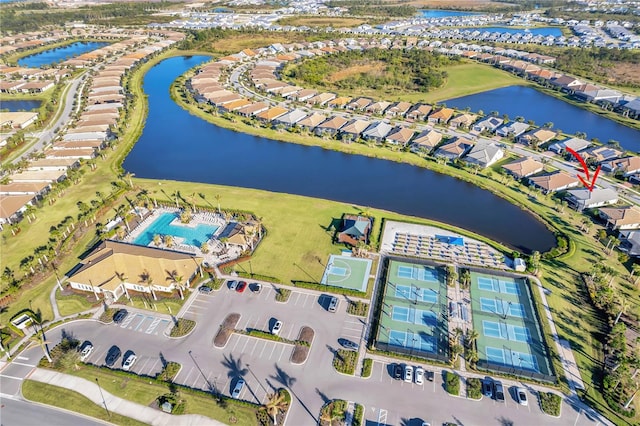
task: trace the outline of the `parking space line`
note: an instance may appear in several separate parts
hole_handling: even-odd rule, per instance
[[[156,359],[151,366],[151,367],[148,372],[148,373],[150,376],[152,372],[153,373],[158,362],[160,362],[160,360],[158,359]]]
[[[144,315],[142,314],[137,314],[134,316],[129,316],[129,317],[124,319],[124,320],[120,326],[121,328],[125,328],[135,319],[133,318],[144,317]]]
[[[277,345],[274,343],[272,343],[273,346],[271,354],[270,353],[269,358],[270,360],[275,350]]]
[[[193,365],[189,370],[185,378],[180,380],[180,383],[186,384],[188,380],[188,379],[195,367]],[[176,378],[177,380],[177,377]]]
[[[145,330],[145,334],[150,334],[157,326],[162,320],[162,318],[155,318],[151,321],[153,322],[148,326],[146,332]]]
[[[150,316],[145,316],[141,314],[139,316],[142,318],[141,321],[136,324],[133,324],[129,327],[128,327],[130,330],[137,331],[142,325],[144,323],[149,319],[153,320],[154,317]],[[138,317],[138,315],[135,316]]]
[[[239,335],[237,335],[236,342],[232,350],[230,351],[233,352],[234,352],[236,348],[242,337]]]
[[[196,374],[195,378],[191,387],[195,389],[198,389],[198,387],[196,386],[198,382],[201,378],[201,376],[200,374]]]
[[[227,392],[229,392],[226,394],[230,394],[229,383],[230,385],[231,378],[228,378],[224,386],[221,391],[222,393]]]
[[[248,355],[251,356],[252,356],[255,350],[260,342],[259,338],[258,340],[257,338],[256,341],[252,349],[250,354]]]
[[[151,359],[152,358],[147,358],[147,359],[138,370],[138,368],[136,368],[141,374],[144,370],[144,369]],[[138,361],[136,367],[139,367],[141,363],[141,361]]]
[[[253,339],[246,338],[245,344],[242,350],[241,349],[241,353],[245,354],[245,350],[250,340],[251,340]]]
[[[286,347],[285,345],[281,345],[282,347],[282,349],[280,355],[278,359],[278,361],[279,363],[281,359]]]
[[[249,323],[253,317],[253,315],[251,315],[246,321],[244,325],[244,327],[239,328],[242,329],[246,330],[248,327]]]
[[[267,346],[267,342],[264,342],[264,345],[261,352],[260,351],[260,356],[259,354],[258,358],[262,359],[262,356]]]
[[[296,298],[295,302],[292,303],[295,305],[297,305],[297,303],[300,297],[301,293],[297,292],[296,293]]]

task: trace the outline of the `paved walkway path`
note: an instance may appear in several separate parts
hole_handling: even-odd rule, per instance
[[[109,411],[138,420],[147,424],[160,426],[191,425],[211,425],[216,426],[225,424],[204,416],[192,414],[186,415],[176,416],[162,412],[158,410],[119,398],[102,389],[102,394],[107,407]],[[81,378],[45,369],[36,368],[28,378],[28,379],[61,387],[75,391],[80,393],[99,406],[104,406],[103,400],[98,386],[94,383]]]

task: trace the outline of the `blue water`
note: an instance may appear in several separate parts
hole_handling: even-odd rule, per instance
[[[32,68],[37,68],[54,64],[80,55],[87,52],[92,51],[107,45],[109,43],[103,42],[77,42],[66,46],[47,50],[42,52],[19,59],[18,63],[20,66]]]
[[[420,10],[423,17],[428,18],[434,18],[453,17],[464,16],[477,15],[480,13],[465,11],[448,10],[432,9],[426,10]]]
[[[153,241],[154,235],[158,234],[162,236],[167,235],[184,239],[183,244],[195,246],[199,248],[202,244],[211,238],[218,228],[218,226],[202,224],[199,224],[194,227],[183,225],[172,225],[171,223],[174,219],[179,218],[179,215],[171,213],[165,213],[161,215],[132,242],[137,245],[147,246]]]
[[[168,58],[152,68],[145,76],[143,87],[148,99],[148,114],[143,133],[123,163],[123,168],[141,178],[166,179],[253,188],[346,202],[345,209],[352,204],[375,207],[404,214],[433,219],[471,230],[495,239],[517,249],[546,251],[556,243],[553,234],[531,214],[495,195],[472,184],[419,167],[314,147],[274,141],[221,128],[190,114],[178,106],[170,97],[169,87],[172,81],[189,69],[207,60],[204,56]]]
[[[465,27],[459,29],[464,30],[478,30],[482,32],[484,31],[514,34],[515,33],[524,33],[525,29],[512,28],[508,27]],[[562,36],[562,32],[559,28],[553,27],[540,27],[536,28],[531,28],[526,31],[534,35],[552,36],[557,37]]]
[[[506,114],[512,119],[518,116],[524,117],[525,121],[532,120],[538,125],[542,125],[548,122],[552,122],[555,129],[559,129],[566,133],[573,134],[580,132],[586,133],[588,139],[597,138],[604,143],[612,139],[618,141],[623,148],[636,152],[640,151],[640,131],[618,123],[529,87],[521,86],[511,86],[444,101],[447,105],[463,109],[468,107],[475,111],[482,110],[486,115],[492,111],[498,111],[500,116]]]
[[[8,110],[9,112],[24,111],[29,111],[38,109],[40,106],[42,101],[36,100],[2,100],[0,103],[0,110]]]

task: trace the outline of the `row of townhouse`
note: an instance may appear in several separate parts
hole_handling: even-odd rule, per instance
[[[145,44],[129,51],[122,56],[112,58],[91,80],[87,90],[85,106],[78,118],[65,134],[43,153],[43,158],[31,162],[21,171],[8,175],[8,183],[0,186],[0,226],[20,221],[30,205],[34,205],[57,183],[65,179],[69,169],[79,167],[81,161],[94,158],[99,150],[103,149],[113,137],[112,131],[118,124],[125,97],[121,83],[125,74],[140,61],[180,40],[183,34],[168,31],[164,38],[160,39],[156,36],[148,37]]]

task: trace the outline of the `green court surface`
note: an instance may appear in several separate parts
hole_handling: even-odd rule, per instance
[[[526,279],[472,272],[471,277],[471,298],[473,325],[479,336],[476,341],[479,359],[478,366],[496,369],[526,376],[537,373],[544,375],[551,375],[549,361],[542,338],[540,329],[534,309]]]
[[[372,265],[372,260],[339,255],[331,255],[321,281],[322,284],[355,290],[363,292],[367,292],[367,287]]]
[[[437,268],[425,265],[390,260],[385,279],[382,309],[377,335],[376,346],[380,349],[440,359],[446,359],[448,355],[448,330],[446,314],[447,289],[443,273]]]

